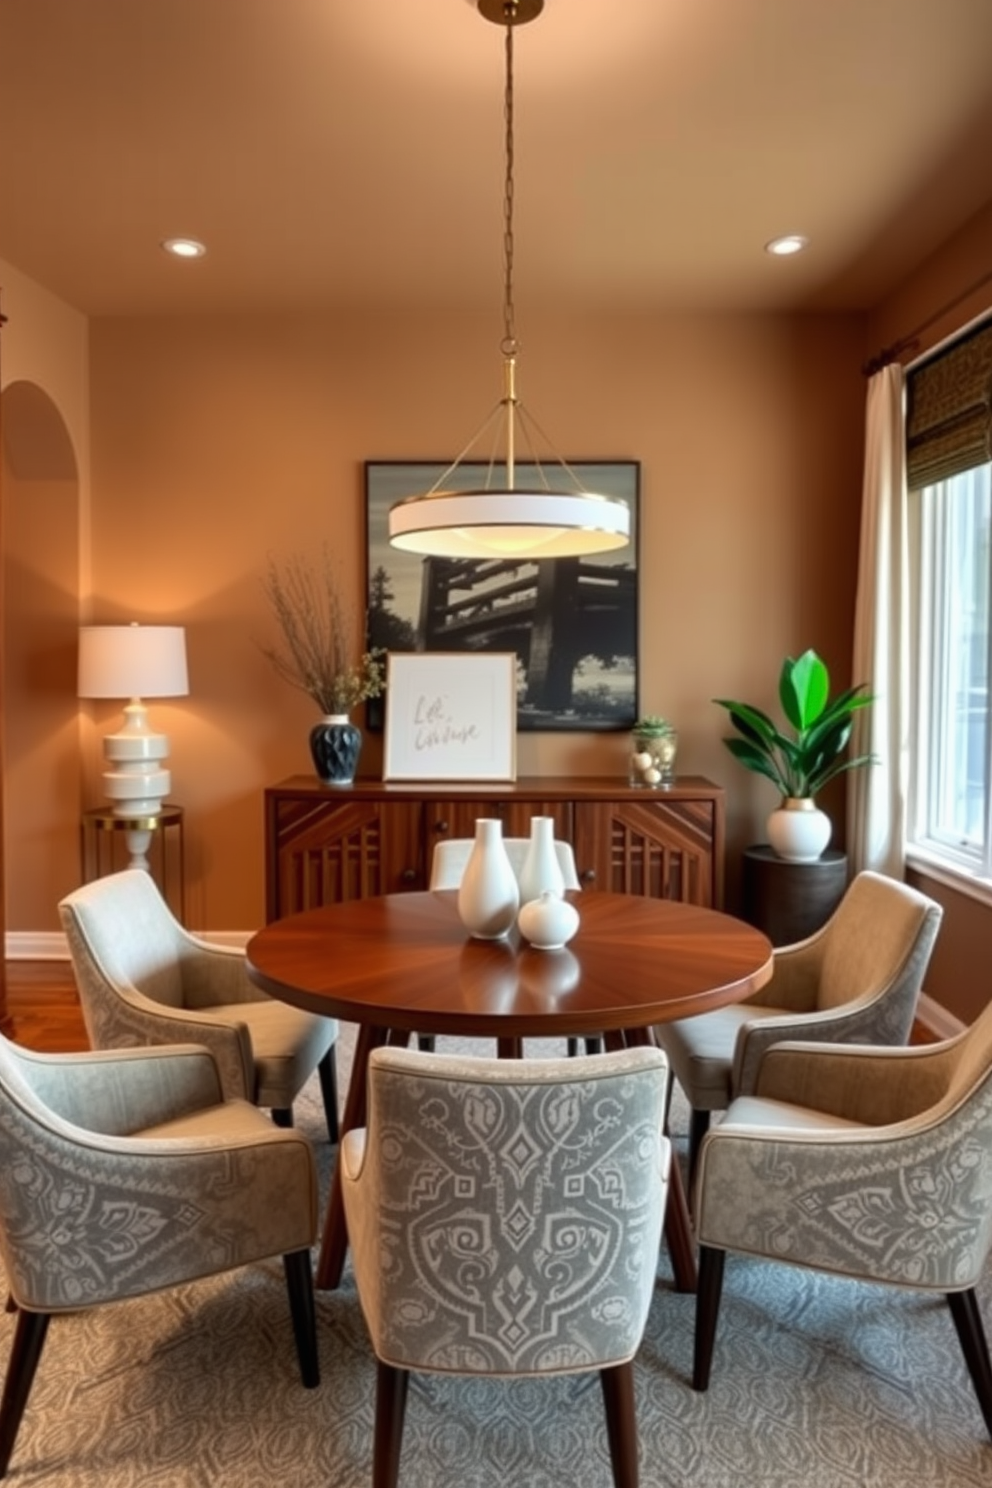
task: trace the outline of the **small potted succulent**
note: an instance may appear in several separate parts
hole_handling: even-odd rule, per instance
[[[875,701],[864,682],[829,700],[830,680],[826,665],[811,648],[796,659],[785,657],[779,679],[779,701],[791,732],[782,731],[767,713],[751,705],[725,699],[713,700],[728,711],[737,734],[723,739],[729,750],[745,767],[770,779],[781,794],[781,802],[768,819],[769,842],[779,856],[796,861],[814,861],[821,856],[830,838],[830,819],[815,805],[815,795],[831,780],[841,773],[873,763],[874,755],[846,756],[856,712]]]
[[[633,726],[629,776],[631,784],[656,788],[670,786],[674,778],[674,770],[677,747],[677,732],[666,718],[649,714],[641,717]]]
[[[310,732],[310,747],[316,773],[328,785],[347,785],[353,782],[362,740],[361,730],[350,720],[349,712],[362,701],[382,695],[385,683],[384,655],[377,647],[365,652],[355,662],[351,631],[342,614],[333,563],[326,549],[317,565],[298,555],[288,560],[282,568],[270,561],[263,587],[282,633],[282,648],[263,646],[262,651],[281,678],[311,697],[324,717]]]

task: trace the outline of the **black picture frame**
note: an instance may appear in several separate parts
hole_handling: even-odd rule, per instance
[[[397,500],[430,489],[450,467],[447,461],[372,460],[365,462],[367,645],[391,651],[515,651],[518,657],[517,728],[521,731],[592,731],[629,729],[638,717],[638,556],[640,461],[626,460],[570,462],[584,489],[625,499],[631,512],[630,542],[620,550],[588,557],[514,561],[423,558],[389,546],[387,513]],[[501,481],[501,471],[485,462],[465,462],[458,466],[458,488],[481,488]],[[567,472],[518,464],[516,486],[538,481],[569,490]],[[372,700],[366,706],[366,725],[381,730],[385,700]],[[535,638],[540,642],[541,667],[538,675],[531,663]]]

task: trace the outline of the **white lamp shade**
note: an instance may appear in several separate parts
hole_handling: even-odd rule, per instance
[[[185,696],[189,692],[184,627],[132,625],[84,626],[80,629],[78,669],[78,696],[86,698],[144,698]]]

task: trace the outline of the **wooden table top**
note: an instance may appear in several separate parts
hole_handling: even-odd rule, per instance
[[[772,946],[765,934],[726,914],[681,903],[602,892],[568,894],[580,913],[579,932],[562,951],[535,950],[514,931],[503,941],[473,941],[459,919],[454,890],[396,894],[310,910],[272,923],[253,936],[247,947],[248,975],[257,986],[289,1004],[340,1019],[413,1032],[501,1038],[592,1034],[645,1027],[736,1003],[765,984],[772,974]]]

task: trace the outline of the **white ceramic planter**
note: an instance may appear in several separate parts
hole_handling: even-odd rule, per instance
[[[810,862],[818,860],[829,843],[831,832],[830,818],[817,807],[813,798],[784,798],[780,806],[771,812],[767,820],[768,842],[779,857],[792,862]]]

